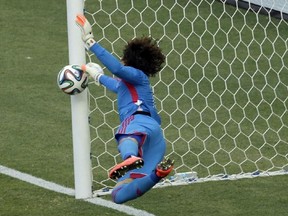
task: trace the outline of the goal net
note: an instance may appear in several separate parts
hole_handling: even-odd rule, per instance
[[[157,107],[162,118],[162,126],[167,143],[166,155],[175,160],[175,170],[166,181],[168,184],[209,180],[283,174],[287,172],[288,156],[288,51],[288,26],[285,20],[263,15],[256,11],[246,10],[228,5],[223,1],[194,0],[192,1],[176,0],[155,1],[151,0],[140,1],[128,0],[119,1],[85,0],[85,15],[92,24],[95,38],[100,44],[121,59],[122,49],[128,40],[137,36],[149,35],[159,40],[159,44],[166,56],[166,65],[157,77],[151,79]],[[108,179],[108,171],[121,160],[114,139],[114,133],[119,124],[116,106],[116,96],[103,88],[90,83],[89,89],[90,124],[93,180],[94,189],[114,186],[115,182]],[[90,52],[87,61],[99,62]],[[105,68],[105,74],[112,75]]]

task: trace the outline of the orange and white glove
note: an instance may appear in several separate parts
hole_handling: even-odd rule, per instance
[[[75,19],[77,25],[80,29],[82,34],[82,39],[85,44],[86,49],[88,49],[89,50],[91,46],[96,43],[94,39],[94,36],[92,31],[92,27],[91,25],[84,15],[80,14],[79,13],[76,17],[76,21]]]
[[[82,65],[81,69],[85,72],[86,72],[95,80],[95,84],[99,86],[100,84],[99,80],[102,75],[104,74],[103,70],[101,66],[95,63],[89,62],[91,63],[85,64],[87,65]]]

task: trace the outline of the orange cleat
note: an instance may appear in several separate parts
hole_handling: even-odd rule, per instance
[[[142,167],[144,164],[144,163],[143,159],[139,157],[131,156],[131,157],[123,161],[122,163],[118,164],[114,167],[113,167],[109,173],[109,177],[112,179],[117,179],[123,176],[129,171],[134,169],[138,169]]]
[[[156,169],[156,175],[161,178],[163,178],[170,174],[170,173],[173,169],[174,161],[170,160],[172,159],[166,158],[161,162],[159,163]]]

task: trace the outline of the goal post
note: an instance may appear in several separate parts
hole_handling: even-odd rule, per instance
[[[92,180],[91,161],[90,156],[91,150],[90,139],[90,135],[88,119],[89,114],[88,99],[88,92],[86,88],[81,94],[71,96],[72,129],[73,147],[74,172],[75,192],[75,198],[80,199],[88,198],[92,196]],[[69,59],[69,64],[76,64],[81,65],[86,63],[86,58],[84,46],[81,38],[81,34],[78,28],[75,24],[75,19],[76,15],[83,12],[84,4],[84,0],[66,0],[67,10],[67,19],[68,37]]]
[[[257,176],[278,175],[287,174],[288,170],[288,78],[288,25],[285,20],[263,15],[253,10],[246,10],[226,4],[226,1],[215,1],[199,0],[191,1],[173,0],[157,1],[151,0],[137,1],[131,0],[121,1],[115,0],[107,1],[85,0],[85,15],[92,24],[95,38],[98,42],[115,56],[121,58],[123,45],[129,40],[138,36],[149,35],[157,39],[166,57],[166,64],[158,76],[151,79],[156,105],[162,118],[162,127],[167,143],[166,155],[175,160],[175,168],[171,176],[163,184],[177,184],[215,180],[249,178]],[[85,162],[86,182],[82,184],[85,196],[89,196],[91,192],[90,172],[86,168],[92,169],[93,189],[105,189],[115,186],[115,182],[108,178],[108,171],[122,160],[117,150],[114,134],[119,124],[116,96],[101,86],[97,86],[90,82],[88,92],[88,108],[84,110],[83,119],[87,120],[86,112],[89,108],[89,132],[85,130],[86,138],[90,137],[91,149],[91,166],[90,159]],[[89,51],[86,55],[87,61],[100,62]],[[82,46],[76,53],[82,56],[80,60],[85,62]],[[89,144],[85,143],[85,156],[87,160]],[[79,31],[72,34],[80,41]],[[105,74],[112,74],[104,68]],[[72,7],[75,9],[75,0]]]

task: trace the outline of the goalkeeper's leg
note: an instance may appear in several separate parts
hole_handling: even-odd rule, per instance
[[[114,202],[120,204],[133,199],[137,198],[142,195],[148,191],[163,178],[165,177],[172,171],[173,167],[174,161],[173,161],[169,159],[166,159],[157,165],[156,170],[151,173],[151,174],[146,176],[140,173],[134,173],[135,178],[128,178],[118,183],[112,192],[112,197]],[[130,177],[134,176],[130,173]]]
[[[123,160],[123,162],[117,165],[111,169],[109,173],[109,177],[113,179],[119,179],[129,171],[133,169],[138,169],[142,167],[144,163],[143,159],[142,159],[140,153],[139,146],[141,143],[141,136],[133,135],[128,135],[122,134],[124,135],[118,136],[119,141],[118,148],[118,149],[120,153]]]
[[[121,183],[113,189],[112,194],[113,201],[118,204],[121,204],[130,200],[136,199],[145,193],[153,187],[159,180],[154,180],[149,176],[145,176],[145,177],[137,179],[133,179],[129,178],[122,184]],[[125,183],[128,182],[130,183]]]

